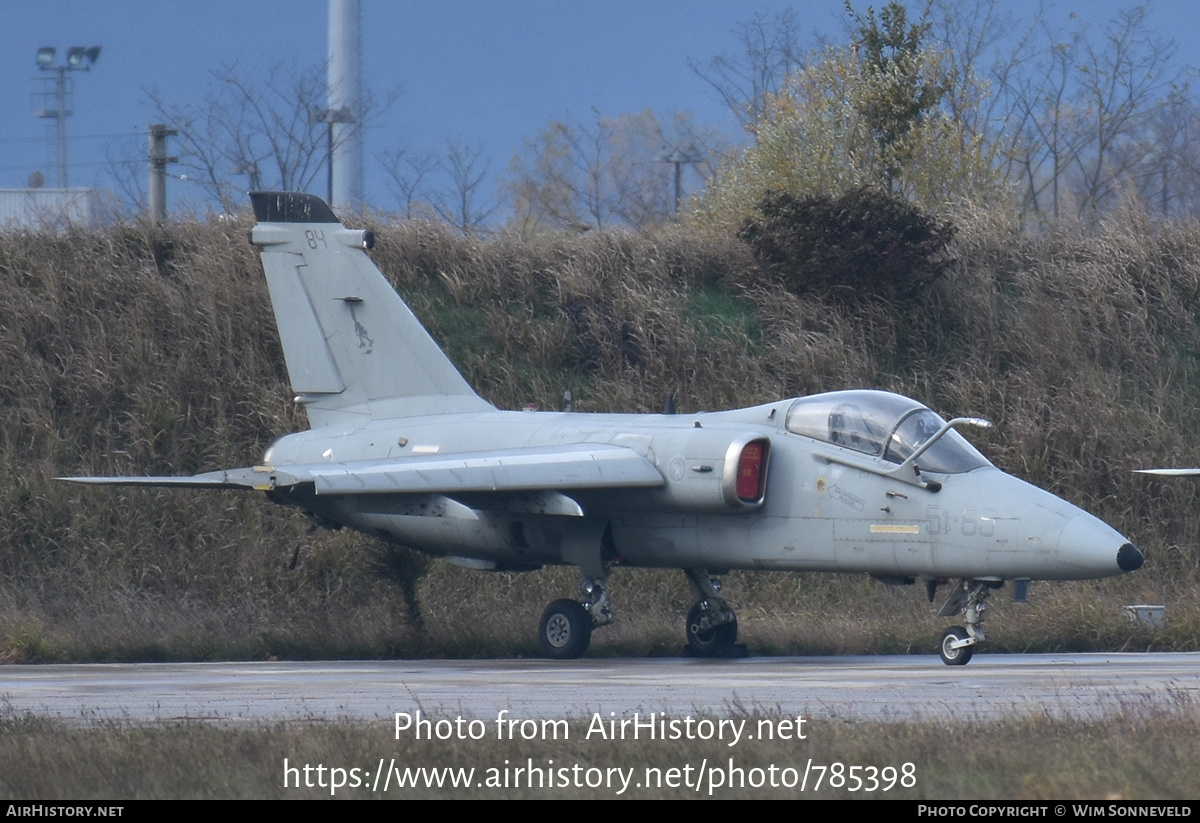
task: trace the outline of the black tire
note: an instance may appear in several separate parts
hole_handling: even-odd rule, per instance
[[[727,654],[736,642],[738,631],[736,617],[730,622],[705,630],[698,630],[697,622],[704,610],[700,603],[695,603],[689,611],[685,628],[689,647],[696,656],[717,656]]]
[[[955,666],[965,665],[973,657],[974,646],[968,646],[955,649],[949,646],[953,642],[966,639],[970,636],[964,628],[956,626],[948,629],[942,635],[939,651],[941,659],[946,665]]]
[[[592,628],[590,615],[580,602],[568,599],[561,599],[551,603],[544,611],[540,623],[539,636],[543,654],[552,659],[575,659],[581,657],[589,647]]]

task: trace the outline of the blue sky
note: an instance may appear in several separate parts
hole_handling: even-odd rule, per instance
[[[843,0],[721,0],[609,0],[605,2],[546,0],[443,0],[419,3],[408,0],[363,0],[365,84],[377,98],[399,89],[397,101],[367,136],[366,196],[385,208],[394,205],[372,159],[383,150],[398,147],[437,152],[450,142],[479,147],[491,158],[491,171],[499,178],[522,141],[553,119],[589,120],[593,108],[608,117],[649,108],[661,115],[687,109],[700,122],[735,133],[736,127],[712,90],[688,67],[688,59],[703,62],[720,52],[736,50],[735,27],[757,13],[772,15],[793,6],[808,29],[836,38],[844,24]],[[30,96],[38,46],[101,45],[104,51],[91,73],[75,73],[75,112],[68,120],[71,185],[109,186],[107,151],[144,147],[146,126],[155,118],[145,91],[151,88],[175,104],[197,103],[208,90],[212,71],[228,64],[248,73],[280,63],[303,67],[320,65],[327,52],[326,0],[207,0],[203,4],[173,0],[0,0],[4,15],[0,43],[0,187],[21,187],[34,169],[41,169],[51,185],[55,176],[53,121],[33,117]],[[1150,4],[1152,26],[1179,45],[1181,62],[1199,66],[1200,6],[1191,0],[1159,0]],[[1100,27],[1125,2],[1096,0],[1051,3],[1047,17],[1065,27],[1072,12]],[[1004,6],[1021,20],[1037,10],[1035,0],[1012,0]],[[187,198],[187,182],[170,182],[171,203]]]

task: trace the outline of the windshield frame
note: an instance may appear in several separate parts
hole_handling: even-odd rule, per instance
[[[874,390],[845,390],[797,398],[790,406],[784,420],[785,431],[895,465],[900,465],[947,424],[942,418],[923,404],[898,394]],[[962,473],[992,464],[955,429],[950,429],[932,444],[918,459],[921,471],[946,474]]]

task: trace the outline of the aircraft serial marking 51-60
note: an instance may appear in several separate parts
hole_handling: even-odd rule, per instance
[[[951,627],[941,637],[941,658],[949,665],[965,664],[985,637],[982,627],[987,595],[1008,580],[1023,600],[1030,581],[1094,579],[1139,569],[1144,555],[1128,540],[1085,511],[997,469],[955,430],[991,425],[976,418],[943,419],[913,399],[880,391],[838,391],[730,411],[671,416],[500,411],[474,392],[367,256],[373,234],[345,228],[325,202],[309,194],[260,192],[250,195],[258,222],[249,236],[261,255],[292,387],[307,413],[311,429],[279,438],[258,465],[184,477],[69,477],[85,483],[262,490],[273,501],[298,507],[320,526],[351,528],[481,570],[531,570],[546,564],[571,564],[581,571],[581,600],[559,599],[546,608],[539,627],[542,649],[552,658],[576,658],[586,651],[593,630],[614,620],[606,581],[613,566],[679,568],[686,574],[696,601],[686,619],[687,642],[697,655],[728,655],[736,644],[737,619],[714,576],[731,569],[867,573],[887,583],[925,582],[931,601],[939,582],[956,580],[939,616],[964,615],[965,627]]]

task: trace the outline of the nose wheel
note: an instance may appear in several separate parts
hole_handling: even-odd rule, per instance
[[[964,665],[971,659],[976,645],[985,641],[986,636],[983,630],[983,616],[986,609],[986,600],[993,589],[1003,585],[1002,581],[964,579],[957,585],[939,611],[938,617],[950,617],[962,613],[967,627],[951,627],[943,633],[939,647],[940,656],[945,665],[959,666]]]
[[[941,659],[946,665],[955,666],[965,665],[973,657],[974,643],[965,628],[955,626],[948,629],[943,633],[939,650]]]

